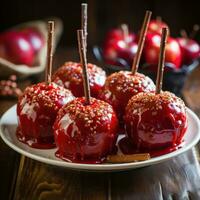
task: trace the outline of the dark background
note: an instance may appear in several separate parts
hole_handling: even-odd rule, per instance
[[[141,25],[146,9],[153,11],[153,19],[157,16],[161,16],[163,20],[169,24],[172,37],[173,36],[178,36],[180,29],[183,28],[190,32],[194,24],[200,24],[200,12],[198,2],[193,0],[188,1],[178,0],[137,0],[110,0],[106,1],[100,0],[91,0],[85,1],[77,0],[51,0],[47,1],[37,0],[15,0],[11,1],[7,0],[2,0],[0,7],[0,32],[14,25],[31,20],[46,18],[50,16],[56,16],[62,19],[64,23],[64,32],[60,44],[62,46],[72,46],[77,44],[76,35],[76,31],[80,26],[80,4],[83,2],[87,2],[89,5],[88,9],[89,21],[88,31],[89,35],[88,41],[89,45],[101,42],[106,32],[109,28],[114,27],[124,22],[129,24],[131,30],[137,31]],[[200,33],[199,38],[200,40]]]

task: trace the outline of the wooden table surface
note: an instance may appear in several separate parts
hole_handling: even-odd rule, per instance
[[[200,200],[200,177],[199,154],[198,145],[191,150],[181,155],[163,163],[135,170],[119,172],[100,173],[75,171],[65,169],[52,166],[38,162],[20,155],[9,148],[0,139],[0,199],[3,200],[11,199],[18,200],[102,200],[171,200]],[[200,116],[200,101],[198,97],[200,97],[200,66],[189,76],[183,92],[187,104]],[[59,66],[66,60],[78,60],[78,55],[76,51],[60,49],[55,55],[55,66]],[[0,116],[9,108],[17,102],[13,99],[0,99]],[[31,84],[31,80],[27,80],[20,83],[21,89],[27,85]],[[92,62],[94,60],[89,55],[89,61]]]

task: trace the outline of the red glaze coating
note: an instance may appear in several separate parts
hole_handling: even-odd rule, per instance
[[[117,137],[118,125],[118,121],[116,115],[111,106],[107,103],[96,99],[91,97],[91,104],[86,106],[85,101],[85,97],[80,97],[82,98],[77,98],[64,106],[58,113],[58,115],[54,124],[54,129],[55,141],[58,148],[57,156],[65,160],[74,162],[95,163],[101,163],[107,154],[111,153],[115,145]]]
[[[43,148],[43,149],[55,147],[53,131],[52,127],[56,117],[58,111],[62,106],[70,101],[74,98],[71,92],[59,86],[54,83],[48,85],[45,83],[40,83],[26,88],[23,95],[19,99],[17,106],[17,110],[18,120],[19,126],[17,134],[19,140],[27,144],[32,147],[37,148]]]
[[[182,147],[183,145],[183,143],[182,143],[178,145],[166,147],[166,148],[150,150],[144,149],[139,149],[131,143],[131,142],[128,137],[125,136],[125,137],[121,139],[118,143],[118,145],[120,149],[123,154],[130,154],[145,153],[149,153],[151,157],[155,157],[170,153]]]
[[[52,78],[53,81],[59,85],[71,90],[74,96],[79,97],[85,96],[84,95],[83,81],[82,74],[82,67],[80,63],[71,62],[67,62],[55,72]],[[95,65],[88,63],[88,70],[89,80],[91,92],[91,96],[96,97],[97,97],[100,90],[103,86],[105,82],[106,76],[105,71]]]
[[[159,55],[160,47],[161,36],[158,34],[147,34],[144,49],[144,57],[145,61],[149,64],[153,64],[157,65],[158,63],[158,59]],[[173,37],[168,37],[167,43],[166,45],[165,62],[172,63],[177,69],[181,67],[182,57],[181,50],[179,45],[176,39],[172,38]]]
[[[99,96],[99,98],[107,102],[112,105],[116,112],[120,121],[123,119],[124,111],[127,104],[130,98],[135,95],[141,92],[154,92],[155,90],[155,86],[152,80],[148,77],[142,74],[138,73],[134,74],[133,76],[132,72],[126,71],[119,71],[121,72],[114,73],[107,77],[105,85],[102,91]]]
[[[131,98],[127,105],[124,119],[125,121],[125,127],[126,133],[133,145],[139,150],[145,149],[152,150],[159,149],[163,149],[166,147],[172,147],[180,144],[181,143],[187,127],[186,109],[183,101],[170,92],[161,92],[161,94],[145,93],[141,93]]]

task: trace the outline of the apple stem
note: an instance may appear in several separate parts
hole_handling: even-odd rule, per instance
[[[77,30],[78,45],[79,49],[79,53],[81,62],[83,69],[83,76],[84,92],[86,100],[86,104],[90,104],[90,99],[91,97],[90,92],[89,81],[88,77],[87,64],[86,51],[85,42],[84,33],[82,29],[81,30]]]
[[[124,40],[127,44],[128,43],[129,37],[129,29],[127,24],[121,24],[121,28],[123,35]]]
[[[185,29],[182,29],[180,32],[181,37],[185,38],[186,40],[188,37],[188,35]]]
[[[150,11],[146,11],[145,17],[143,23],[140,34],[139,39],[137,52],[134,58],[132,66],[132,73],[134,74],[136,73],[138,69],[141,56],[144,45],[145,40],[147,31],[148,29],[148,27],[150,20],[152,12]]]
[[[86,3],[82,3],[81,6],[81,29],[83,30],[84,36],[85,48],[87,52],[87,34],[88,36],[87,29],[87,17],[88,19],[87,12],[88,4]]]
[[[163,28],[162,29],[161,41],[160,46],[159,58],[158,65],[157,75],[156,84],[156,94],[159,94],[161,92],[162,88],[163,74],[164,70],[165,54],[166,45],[168,33],[168,29],[169,28],[165,27]]]
[[[156,19],[156,21],[161,23],[162,21],[162,17],[161,16],[157,16]]]
[[[190,38],[193,39],[196,35],[199,30],[200,30],[200,26],[197,24],[196,23],[193,27],[193,29],[191,33],[190,34]]]
[[[55,26],[54,21],[48,21],[48,30],[47,47],[47,62],[46,69],[45,80],[47,84],[50,84],[51,82],[52,69],[53,55],[53,46],[54,32]]]

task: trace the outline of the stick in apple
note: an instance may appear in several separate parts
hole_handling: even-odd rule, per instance
[[[138,49],[133,61],[132,69],[132,73],[134,74],[136,73],[138,69],[141,56],[144,45],[146,35],[152,12],[150,11],[146,11],[145,17],[143,23],[140,34],[139,39],[138,45]]]
[[[200,30],[200,26],[197,24],[196,23],[193,27],[193,29],[191,33],[190,34],[190,38],[192,38],[193,39],[196,35],[199,30]]]
[[[181,29],[180,33],[181,37],[185,38],[186,40],[188,37],[188,35],[185,29]]]
[[[89,104],[90,104],[90,91],[88,75],[87,68],[86,50],[85,44],[85,40],[83,31],[82,29],[77,31],[78,43],[80,58],[83,69],[83,78],[84,88],[84,92],[86,100],[86,103]]]
[[[121,24],[121,28],[123,35],[124,40],[127,44],[128,42],[129,36],[129,32],[128,25],[126,24]]]
[[[54,21],[48,21],[48,32],[47,47],[47,62],[46,69],[45,80],[47,84],[51,83],[52,68],[53,56],[53,47],[54,31],[55,28]]]
[[[160,46],[160,50],[158,64],[157,76],[156,83],[156,94],[159,94],[160,93],[162,88],[163,74],[164,69],[165,53],[166,45],[168,33],[168,28],[164,27],[163,29],[162,27],[162,33]]]
[[[84,3],[82,3],[81,6],[81,28],[83,31],[84,35],[84,39],[86,51],[87,51],[87,34],[88,36],[87,29],[87,17],[88,19],[87,12],[88,4]]]

